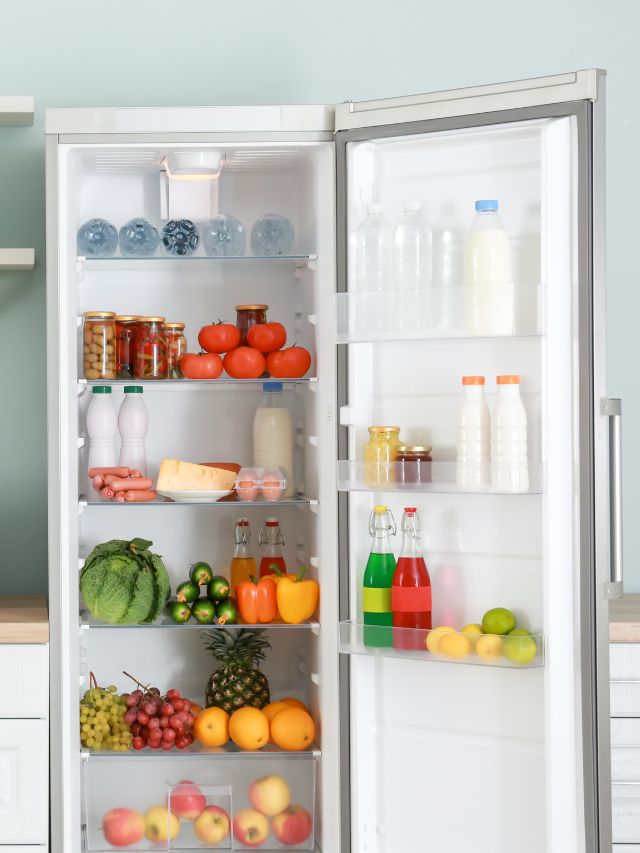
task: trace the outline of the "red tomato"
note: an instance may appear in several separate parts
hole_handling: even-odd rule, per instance
[[[255,324],[249,331],[247,336],[248,344],[257,349],[264,354],[273,352],[281,349],[286,345],[287,334],[284,325],[278,322],[270,322],[265,324]]]
[[[179,360],[179,367],[183,376],[188,379],[216,379],[221,375],[223,368],[223,362],[219,355],[215,353],[187,353]]]
[[[241,346],[233,350],[226,355],[223,360],[223,365],[225,370],[230,377],[237,379],[257,379],[264,373],[266,362],[263,354],[254,348]]]
[[[237,347],[240,341],[240,332],[233,324],[218,322],[220,323],[203,326],[198,335],[198,341],[202,349],[210,353],[225,353]]]
[[[311,362],[311,355],[308,350],[303,347],[293,346],[278,352],[273,352],[268,355],[266,361],[267,369],[271,376],[277,378],[300,378],[304,376],[310,368]]]

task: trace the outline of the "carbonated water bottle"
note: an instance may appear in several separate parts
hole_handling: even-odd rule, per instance
[[[89,258],[106,258],[114,255],[118,245],[118,233],[115,227],[105,219],[99,218],[92,218],[81,226],[77,234],[77,248],[79,255]]]
[[[198,229],[192,221],[187,219],[172,219],[165,223],[162,230],[162,242],[165,249],[168,254],[180,256],[186,256],[194,253],[197,249],[199,242],[199,236]]]
[[[119,244],[121,255],[129,257],[149,257],[155,255],[159,242],[159,235],[156,228],[144,218],[133,218],[120,228],[119,235]]]
[[[226,214],[219,214],[205,224],[202,231],[202,237],[206,254],[211,257],[239,256],[244,254],[246,241],[245,227],[238,219]]]
[[[391,229],[384,217],[384,208],[382,204],[376,203],[368,205],[367,216],[358,229],[355,236],[355,270],[358,289],[371,291],[390,289],[392,284],[392,273],[393,241]]]
[[[273,256],[290,254],[294,244],[295,234],[293,226],[287,218],[279,214],[267,213],[260,217],[254,224],[251,231],[251,245],[252,253],[257,256]]]

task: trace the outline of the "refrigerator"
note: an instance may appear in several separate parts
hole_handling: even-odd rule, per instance
[[[313,834],[296,846],[279,841],[271,826],[259,849],[311,849],[328,853],[608,853],[612,850],[609,738],[607,600],[622,594],[619,401],[607,399],[605,364],[604,217],[605,72],[593,69],[530,80],[333,106],[246,106],[55,109],[47,112],[47,208],[48,402],[52,764],[51,853],[86,853],[114,849],[104,837],[100,818],[113,807],[145,808],[165,801],[172,785],[189,778],[234,811],[249,807],[248,787],[255,778],[281,774],[313,819]],[[233,322],[238,304],[262,303],[313,356],[307,377],[283,382],[295,430],[294,495],[281,501],[123,504],[102,501],[88,490],[86,414],[94,381],[82,377],[82,314],[92,309],[184,321],[191,352],[200,327],[219,318]],[[80,746],[78,704],[93,671],[101,684],[131,689],[123,670],[163,690],[173,686],[200,703],[215,662],[204,648],[198,623],[108,626],[91,619],[79,593],[79,573],[93,546],[111,539],[146,538],[163,557],[174,589],[196,559],[227,570],[237,517],[249,518],[255,553],[261,522],[276,515],[286,531],[286,566],[307,565],[321,586],[318,615],[300,626],[266,626],[272,647],[263,666],[274,698],[293,696],[310,707],[316,726],[315,743],[301,752],[202,750],[95,753]],[[380,503],[389,507],[398,523],[406,505],[418,508],[433,595],[433,626],[476,624],[490,607],[508,607],[536,641],[536,655],[523,666],[502,658],[494,662],[368,645],[363,631],[362,578],[370,547],[369,516]],[[142,381],[149,419],[146,452],[153,478],[162,458],[252,464],[252,422],[262,394],[261,380]],[[463,374],[484,374],[489,405],[495,403],[497,375],[518,373],[528,424],[529,489],[517,494],[459,488],[456,482],[456,434]],[[170,257],[160,247],[154,257],[91,259],[78,254],[75,235],[84,221],[101,216],[118,227],[140,215],[159,227],[172,216],[203,222],[220,210],[244,222],[248,245],[242,257],[209,258],[201,245],[191,257]],[[474,333],[464,322],[464,248],[476,199],[498,199],[513,258],[511,323],[495,334]],[[381,203],[392,228],[408,199],[420,200],[429,236],[429,280],[414,290],[402,290],[392,274],[380,289],[363,289],[354,269],[356,234],[371,203]],[[432,446],[430,483],[370,482],[364,458],[369,425],[399,424],[404,442]],[[251,224],[266,211],[285,215],[295,228],[295,243],[285,256],[256,257],[248,246]],[[179,180],[167,165],[176,154],[219,164],[207,180]],[[203,849],[188,826],[169,844],[143,840],[129,849]],[[109,381],[117,407],[126,381]],[[251,849],[228,835],[220,849]]]

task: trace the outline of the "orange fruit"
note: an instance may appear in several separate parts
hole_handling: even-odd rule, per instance
[[[291,707],[281,711],[273,718],[271,725],[271,738],[275,744],[288,751],[298,751],[311,747],[315,737],[315,727],[313,719],[308,712],[297,707]]]
[[[229,715],[222,708],[216,707],[211,707],[199,712],[196,716],[192,727],[194,735],[201,744],[210,747],[217,747],[222,746],[228,742],[229,738]]]
[[[203,708],[200,704],[193,702],[190,705],[189,709],[190,713],[194,715],[195,716],[203,710]]]
[[[272,702],[266,706],[262,710],[267,717],[270,723],[271,723],[273,719],[279,712],[284,710],[291,706],[287,703],[281,700]]]
[[[229,722],[229,734],[234,743],[240,748],[250,750],[261,749],[269,740],[269,720],[262,710],[249,706],[245,706],[232,713]]]
[[[292,707],[300,708],[305,711],[309,712],[308,707],[300,700],[295,698],[287,697],[278,701],[283,702]]]

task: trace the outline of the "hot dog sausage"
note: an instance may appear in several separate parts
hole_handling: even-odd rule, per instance
[[[156,492],[152,490],[146,490],[135,489],[124,492],[126,502],[142,502],[154,500],[157,496]]]
[[[111,480],[108,484],[114,492],[127,491],[131,489],[140,490],[147,490],[152,488],[154,482],[149,478],[128,478],[124,479],[116,478]]]
[[[89,469],[88,476],[92,478],[98,475],[102,475],[111,474],[120,477],[128,477],[130,474],[130,468],[126,467],[96,467]]]

